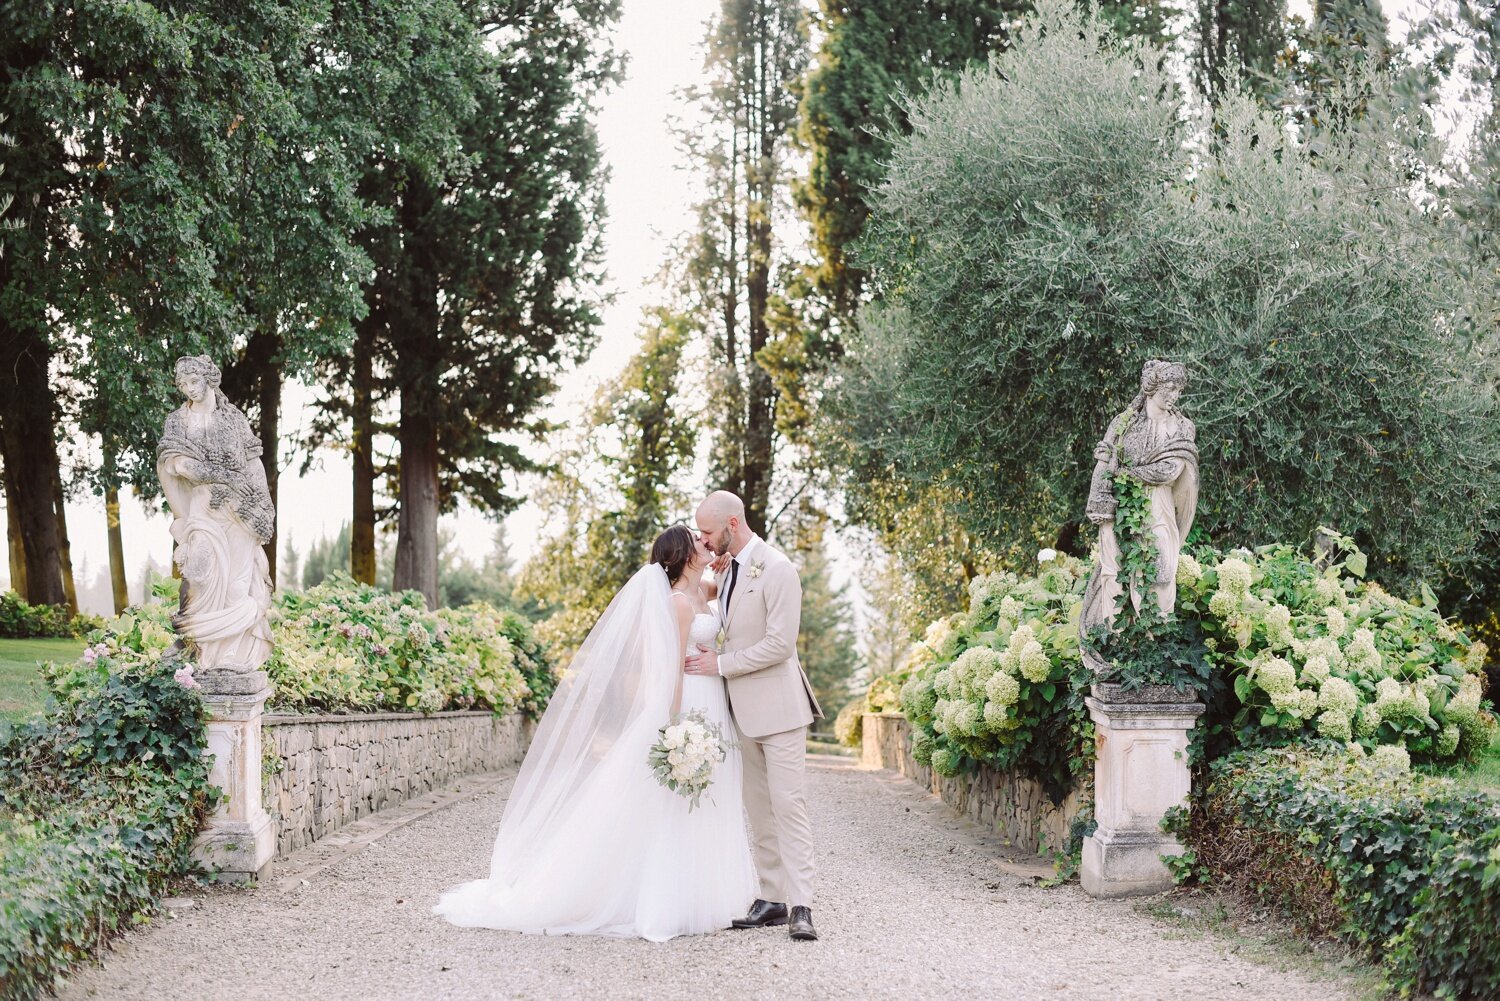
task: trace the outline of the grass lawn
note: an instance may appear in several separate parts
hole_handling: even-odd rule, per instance
[[[1500,736],[1497,737],[1484,756],[1473,770],[1452,773],[1452,777],[1463,783],[1482,789],[1493,794],[1500,795]]]
[[[1460,784],[1482,790],[1496,796],[1500,796],[1500,735],[1497,735],[1491,746],[1474,767],[1455,765],[1444,767],[1424,766],[1424,771],[1451,779]]]
[[[46,699],[40,676],[39,664],[46,661],[60,661],[76,659],[84,650],[85,642],[75,639],[0,639],[0,718],[13,721],[23,719],[42,707]]]

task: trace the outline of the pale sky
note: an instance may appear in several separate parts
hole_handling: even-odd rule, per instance
[[[574,419],[600,382],[618,372],[635,348],[640,311],[662,300],[652,283],[673,239],[691,227],[690,207],[696,196],[668,126],[668,117],[685,112],[674,92],[702,80],[702,43],[708,18],[719,7],[718,0],[625,0],[617,44],[630,55],[626,80],[600,102],[597,119],[611,175],[607,190],[606,264],[615,301],[606,309],[597,349],[586,364],[566,377],[548,415],[558,420]],[[351,517],[350,466],[345,455],[326,452],[319,455],[319,467],[300,479],[295,475],[303,456],[291,457],[280,482],[279,525],[283,547],[289,537],[301,553],[311,542],[334,533]],[[83,587],[108,562],[103,499],[86,498],[69,503],[67,511],[75,571]],[[165,515],[147,515],[131,497],[122,503],[125,554],[132,591],[149,558],[166,567],[171,544]],[[494,522],[468,509],[446,519],[466,554],[477,561],[489,551]],[[507,520],[513,555],[519,564],[530,554],[539,535],[549,534],[540,512],[528,503]],[[282,422],[289,438],[312,418],[305,387],[288,385]],[[1420,10],[1420,0],[1386,2],[1398,37],[1404,35],[1403,15]],[[1291,12],[1308,14],[1310,0],[1292,0]],[[8,586],[8,567],[0,560],[0,586]]]

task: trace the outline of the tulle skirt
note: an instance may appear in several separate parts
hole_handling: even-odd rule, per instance
[[[620,737],[631,752],[610,754],[567,805],[567,818],[547,844],[525,846],[525,858],[509,860],[507,881],[488,879],[463,884],[444,894],[433,911],[455,925],[544,934],[590,934],[664,941],[679,935],[703,933],[726,928],[754,900],[756,885],[741,796],[741,761],[737,747],[716,768],[713,783],[691,812],[687,800],[659,785],[648,768],[647,755],[661,721],[645,721]],[[736,738],[720,679],[688,676],[684,678],[683,709],[700,708],[731,742]]]

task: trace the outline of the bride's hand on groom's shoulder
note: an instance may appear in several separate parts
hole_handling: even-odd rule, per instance
[[[718,676],[719,672],[717,652],[710,650],[698,650],[687,655],[684,664],[684,673],[691,675],[708,676]]]
[[[732,556],[727,551],[720,554],[710,563],[710,568],[717,579],[719,577],[727,571],[732,560]]]

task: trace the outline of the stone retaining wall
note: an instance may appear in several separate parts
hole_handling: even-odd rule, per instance
[[[459,776],[503,768],[521,761],[529,742],[534,725],[519,714],[499,716],[486,712],[443,712],[424,716],[409,714],[361,714],[314,716],[269,714],[263,717],[264,768],[263,773],[264,806],[277,824],[277,858],[311,843],[364,816],[432,790]]]
[[[1065,849],[1070,825],[1091,796],[1091,783],[1085,782],[1075,787],[1060,806],[1054,805],[1038,783],[1011,772],[1004,772],[981,766],[977,772],[950,777],[941,776],[911,757],[911,726],[901,713],[864,713],[862,720],[862,765],[893,770],[928,789],[961,814],[1008,839],[1016,848],[1033,852]]]

